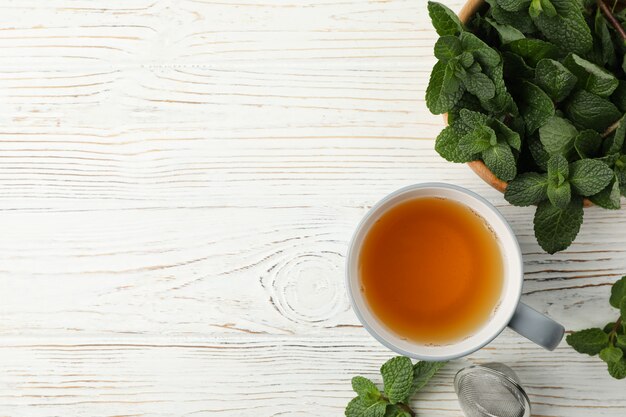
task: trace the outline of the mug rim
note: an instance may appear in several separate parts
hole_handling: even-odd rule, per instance
[[[346,258],[345,281],[352,309],[363,326],[377,341],[394,352],[419,360],[436,361],[442,361],[455,359],[466,356],[482,348],[497,338],[508,325],[514,314],[516,309],[520,302],[523,288],[523,262],[521,249],[516,236],[509,223],[494,205],[483,197],[472,191],[458,185],[440,182],[424,182],[403,187],[385,196],[370,208],[358,224],[351,238]],[[357,305],[351,282],[351,274],[352,258],[357,255],[355,246],[356,240],[365,225],[380,209],[385,204],[402,194],[425,188],[443,189],[459,192],[485,205],[491,213],[500,220],[513,244],[515,255],[510,262],[517,262],[520,271],[519,284],[511,301],[515,307],[511,310],[504,324],[497,326],[488,338],[458,354],[440,355],[423,355],[408,351],[400,347],[376,331],[365,318]],[[478,213],[488,225],[492,226],[493,222],[487,219],[482,213]],[[486,324],[493,322],[494,317],[492,316]],[[371,315],[376,316],[370,309]],[[360,275],[356,278],[360,281]],[[458,202],[466,206],[463,202]]]

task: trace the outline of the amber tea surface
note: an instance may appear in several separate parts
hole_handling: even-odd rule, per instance
[[[402,337],[422,343],[442,344],[460,340],[474,333],[489,319],[499,300],[503,285],[503,261],[498,241],[481,217],[465,206],[454,201],[440,198],[417,198],[400,203],[388,210],[371,228],[365,238],[359,257],[361,287],[367,302],[375,315],[391,330]]]

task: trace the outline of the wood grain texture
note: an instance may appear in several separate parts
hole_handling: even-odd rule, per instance
[[[626,272],[626,213],[588,208],[581,236],[567,252],[549,257],[538,248],[532,233],[532,209],[514,208],[465,166],[446,163],[431,148],[444,121],[428,113],[423,100],[436,38],[422,2],[397,0],[309,1],[113,0],[0,1],[0,402],[0,416],[339,416],[351,396],[349,379],[357,373],[376,378],[377,367],[392,355],[367,335],[350,309],[343,283],[344,254],[353,229],[371,204],[401,186],[422,181],[443,181],[464,185],[493,201],[512,224],[525,255],[524,301],[562,322],[568,330],[603,324],[616,316],[606,303],[611,283]],[[626,412],[624,383],[610,379],[600,361],[576,354],[564,344],[551,354],[507,331],[486,349],[448,366],[415,401],[421,416],[460,416],[451,382],[453,374],[465,364],[499,360],[511,365],[526,384],[537,416],[623,416]],[[445,2],[459,11],[461,0]]]

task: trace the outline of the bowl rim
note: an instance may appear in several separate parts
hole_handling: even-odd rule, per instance
[[[496,177],[496,176],[485,164],[482,160],[477,160],[466,163],[474,173],[490,186],[504,194],[509,183]],[[463,23],[467,23],[472,16],[477,13],[480,8],[487,3],[483,0],[468,0],[463,6],[459,12],[458,16]],[[584,206],[589,207],[594,205],[588,198],[584,198]],[[448,118],[447,112],[444,116],[444,120],[447,126],[448,124]]]

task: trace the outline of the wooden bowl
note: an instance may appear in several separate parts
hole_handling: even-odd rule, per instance
[[[484,163],[482,160],[477,160],[467,163],[467,164],[478,176],[488,184],[500,192],[504,193],[508,185],[508,183],[496,177]],[[459,18],[463,23],[467,23],[479,10],[485,3],[485,0],[468,0],[459,13]],[[584,200],[584,206],[588,207],[594,204],[586,198]],[[447,125],[447,114],[443,116]]]

